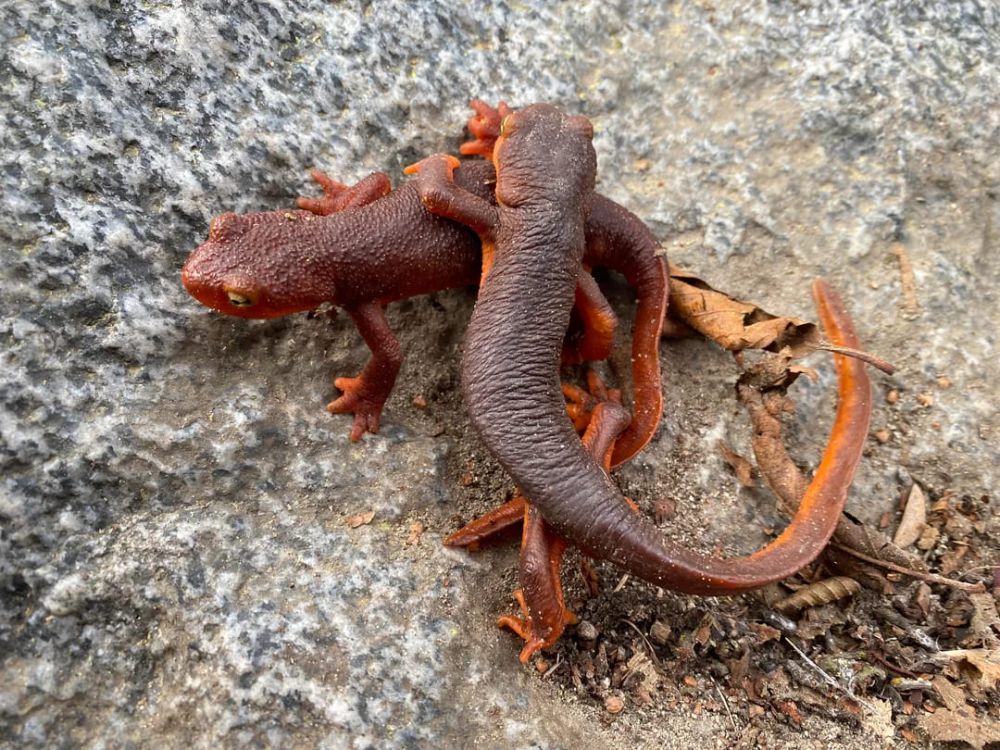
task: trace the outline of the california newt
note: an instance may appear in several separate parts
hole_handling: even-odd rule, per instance
[[[462,386],[470,418],[486,445],[559,536],[579,546],[589,556],[608,560],[639,577],[672,590],[705,595],[731,594],[766,585],[795,573],[819,554],[835,528],[864,443],[871,409],[870,385],[863,364],[837,356],[842,388],[834,430],[824,459],[789,526],[776,540],[750,556],[722,560],[699,554],[665,540],[655,526],[633,512],[600,464],[586,451],[565,414],[558,375],[560,347],[573,304],[576,281],[582,269],[585,221],[596,161],[591,143],[592,130],[585,118],[567,117],[550,105],[531,105],[506,117],[492,153],[497,179],[495,204],[463,188],[453,180],[457,161],[450,157],[431,157],[420,163],[417,186],[424,204],[432,211],[472,227],[483,242],[483,278],[467,333],[462,364]],[[828,301],[825,314],[838,307]]]
[[[552,645],[557,641],[566,625],[575,621],[575,617],[565,605],[559,572],[567,542],[548,527],[536,508],[520,494],[450,535],[445,541],[445,545],[475,549],[484,541],[515,524],[523,522],[520,574],[521,588],[514,594],[522,612],[522,617],[505,616],[498,619],[498,626],[511,628],[525,640],[519,659],[524,663],[538,650]],[[812,497],[820,524],[829,524],[823,514],[842,507],[851,478],[866,437],[870,408],[870,387],[860,360],[835,354],[838,374],[838,413],[828,445],[807,495]],[[617,397],[614,391],[605,392],[599,379],[592,371],[588,377],[590,394],[573,387],[562,387],[570,407],[578,406],[584,423],[576,425],[578,431],[587,428],[583,441],[591,456],[601,462],[601,450],[616,437]],[[857,348],[858,340],[851,321],[838,295],[822,279],[813,283],[813,295],[828,342],[838,348]],[[605,471],[610,469],[610,453],[606,453],[602,464]],[[704,593],[731,593],[727,588]],[[828,504],[823,498],[833,498]]]
[[[351,439],[377,431],[382,408],[392,389],[402,360],[402,351],[383,313],[385,303],[442,289],[472,285],[478,281],[481,258],[479,240],[468,228],[426,212],[412,182],[391,191],[388,178],[378,172],[349,188],[315,171],[312,176],[324,187],[324,199],[299,199],[300,210],[283,210],[241,215],[229,213],[213,219],[207,240],[192,253],[182,269],[182,281],[189,292],[202,303],[220,312],[246,318],[268,318],[314,309],[327,302],[343,307],[355,322],[373,356],[357,378],[336,378],[335,385],[345,392],[326,407],[333,413],[354,412]],[[632,349],[635,397],[634,418],[615,449],[614,465],[627,460],[647,443],[658,427],[662,401],[658,349],[668,290],[666,269],[656,238],[635,215],[596,193],[586,229],[587,262],[621,272],[638,294]],[[610,348],[614,317],[589,274],[580,275],[576,299],[590,333],[579,344],[579,359],[603,359]],[[458,185],[486,199],[493,198],[494,170],[490,163],[470,160],[454,172]]]

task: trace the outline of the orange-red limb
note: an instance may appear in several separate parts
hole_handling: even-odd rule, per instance
[[[480,543],[522,522],[525,516],[525,509],[526,501],[522,495],[516,494],[512,499],[483,515],[475,519],[447,537],[442,544],[452,547],[461,547],[473,550],[477,549]]]
[[[579,276],[575,297],[574,310],[584,328],[579,337],[563,346],[562,364],[577,364],[581,362],[603,360],[609,358],[613,346],[617,317],[587,268]]]
[[[561,561],[567,545],[546,523],[535,506],[528,502],[525,507],[519,573],[521,589],[514,594],[522,610],[522,617],[505,616],[498,619],[498,626],[511,628],[526,641],[519,658],[523,664],[537,651],[553,645],[561,635],[566,625],[576,621],[576,616],[566,607],[560,579]],[[592,418],[582,439],[585,447],[592,456],[607,468],[614,442],[628,424],[629,416],[622,406],[609,402],[604,402],[595,407]]]
[[[311,178],[322,187],[325,196],[319,199],[300,197],[295,201],[299,208],[321,216],[325,216],[342,211],[366,205],[388,194],[391,190],[391,182],[386,174],[379,172],[372,173],[351,187],[331,178],[319,169],[313,169],[310,173]]]

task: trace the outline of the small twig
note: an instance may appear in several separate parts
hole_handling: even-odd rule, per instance
[[[732,725],[735,732],[739,732],[740,728],[732,712],[727,699],[720,687],[712,677],[713,685],[723,704],[729,720]]]
[[[615,587],[612,591],[612,593],[617,593],[621,591],[629,580],[629,574],[624,574]]]
[[[912,679],[918,679],[919,676],[915,673],[911,671],[895,665],[890,662],[878,653],[871,651],[867,651],[866,656],[874,660],[891,671]]]
[[[555,672],[557,668],[561,665],[562,659],[562,654],[557,654],[556,660],[552,667],[551,667],[542,675],[542,679],[548,678],[551,674]]]
[[[914,318],[919,314],[919,305],[915,275],[905,246],[899,242],[894,242],[890,249],[897,258],[899,263],[901,279],[901,287],[905,317]]]
[[[934,574],[917,571],[866,555],[850,547],[835,543],[829,545],[835,548],[870,564],[920,580],[930,583],[934,583],[948,586],[972,593],[981,593],[986,591],[985,585],[981,582],[973,584]]]
[[[960,574],[960,578],[970,574],[983,571],[1000,571],[1000,567],[996,563],[991,565],[987,565],[974,567],[964,571]]]
[[[876,714],[876,709],[871,705],[857,696],[849,689],[842,685],[814,662],[786,636],[782,639],[791,646],[807,664],[820,674],[824,681],[859,705],[871,712]]]
[[[914,643],[931,652],[939,652],[940,648],[935,638],[920,628],[890,606],[881,606],[875,612],[876,616],[881,620],[896,628],[904,634]]]
[[[822,339],[817,345],[817,349],[839,354],[857,359],[870,365],[889,375],[895,374],[896,367],[886,360],[873,354],[853,348],[838,346]]]
[[[661,668],[661,663],[652,645],[644,633],[632,621],[623,618],[621,621],[631,627],[638,634],[645,644],[649,652],[652,661],[657,668]]]

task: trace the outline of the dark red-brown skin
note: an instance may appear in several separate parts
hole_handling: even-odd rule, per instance
[[[855,389],[842,398],[831,446],[790,527],[772,544],[749,557],[716,560],[669,543],[651,523],[632,513],[615,484],[584,448],[565,413],[558,374],[561,343],[568,323],[583,254],[585,214],[594,181],[595,158],[589,139],[573,121],[547,105],[532,105],[509,117],[492,156],[497,172],[497,222],[493,230],[495,254],[492,265],[483,282],[469,326],[462,364],[462,384],[469,414],[484,442],[556,532],[594,557],[607,559],[646,580],[671,589],[700,594],[734,593],[788,577],[817,556],[833,531],[863,445],[870,406],[870,390],[861,364],[844,364]]]
[[[443,289],[472,285],[478,281],[480,264],[478,239],[466,228],[426,212],[412,186],[406,185],[367,205],[322,217],[303,210],[274,211],[243,215],[225,214],[213,221],[208,240],[189,257],[182,272],[182,281],[190,293],[205,305],[230,315],[251,318],[268,318],[316,308],[327,302],[350,309],[368,301],[388,302]],[[485,196],[492,194],[492,166],[461,169],[462,187]],[[231,304],[227,293],[231,290],[252,298],[254,304],[243,307]]]
[[[473,285],[479,282],[481,259],[479,238],[466,227],[426,211],[411,181],[370,204],[324,217],[300,210],[222,215],[212,222],[208,240],[193,252],[182,270],[182,281],[190,293],[206,306],[227,314],[247,318],[268,318],[314,309],[327,302],[351,309],[372,301],[386,302],[445,289]],[[646,444],[658,425],[662,403],[658,350],[661,327],[668,292],[667,269],[656,238],[637,216],[605,197],[591,193],[586,236],[587,264],[621,272],[636,291],[637,303],[632,349],[636,409],[630,427],[615,446],[613,465],[623,463]],[[491,202],[495,198],[495,172],[491,163],[477,160],[465,162],[454,174],[457,185]],[[241,295],[249,304],[233,305],[229,294]]]

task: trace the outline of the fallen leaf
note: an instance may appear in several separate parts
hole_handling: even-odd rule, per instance
[[[989,743],[1000,742],[1000,723],[988,718],[979,719],[962,712],[942,709],[933,714],[923,716],[919,723],[931,739],[938,742],[966,742],[976,750],[981,750]]]
[[[933,654],[932,658],[935,662],[954,663],[971,679],[970,686],[978,691],[991,689],[995,688],[1000,678],[1000,649],[967,649],[943,651]]]
[[[353,529],[369,523],[373,520],[375,513],[374,511],[370,511],[361,513],[347,517],[344,524]]]
[[[894,536],[893,541],[898,547],[905,548],[915,543],[920,537],[926,525],[926,497],[919,485],[915,482],[911,487],[901,520]]]
[[[928,525],[923,530],[916,544],[918,549],[925,551],[932,549],[937,543],[940,537],[940,532],[938,528]]]
[[[946,677],[938,675],[933,678],[932,685],[947,709],[954,710],[966,706],[965,694],[963,690],[949,681]]]
[[[970,624],[971,636],[977,640],[984,647],[996,649],[1000,644],[997,634],[1000,630],[1000,615],[997,610],[996,600],[991,593],[970,593],[969,598],[973,606],[973,612]],[[971,645],[966,638],[961,645]]]
[[[916,317],[919,313],[916,278],[905,246],[901,243],[895,241],[890,248],[891,252],[896,256],[899,263],[904,311],[904,316],[911,319]]]
[[[638,650],[628,661],[627,665],[629,673],[636,673],[640,678],[640,687],[649,694],[654,694],[659,680],[659,676],[656,667],[646,654]]]
[[[741,351],[745,349],[764,349],[775,352],[787,347],[794,356],[802,356],[815,350],[821,345],[817,325],[796,318],[775,316],[750,303],[737,300],[715,289],[696,276],[670,265],[670,279],[669,310],[671,315],[729,351]]]
[[[757,636],[759,645],[768,641],[780,639],[781,635],[781,631],[773,627],[760,623],[750,623],[750,628]]]
[[[788,717],[796,727],[801,727],[802,718],[797,706],[792,700],[783,700],[781,701],[776,701],[774,704],[777,709]]]
[[[424,525],[419,521],[414,520],[409,524],[409,535],[405,543],[408,545],[412,545],[419,544],[424,530]]]
[[[744,487],[754,487],[755,483],[753,478],[754,470],[753,465],[745,458],[737,453],[724,442],[720,440],[717,445],[723,459],[735,473],[738,480]]]

